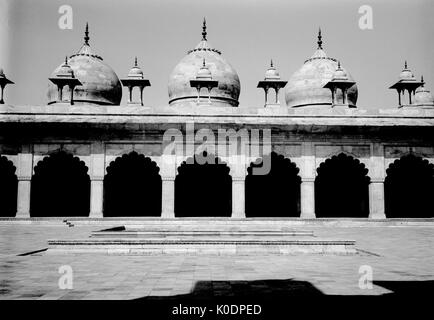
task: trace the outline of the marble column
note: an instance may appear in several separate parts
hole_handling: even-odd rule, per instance
[[[302,151],[300,169],[300,175],[302,180],[300,188],[300,197],[301,213],[300,218],[305,219],[312,219],[316,218],[315,211],[315,184],[316,168],[315,155],[314,144],[311,142],[303,142],[302,147]]]
[[[173,218],[175,217],[174,210],[175,188],[175,183],[174,178],[170,177],[163,177],[162,180],[162,212],[161,214],[162,218]]]
[[[91,191],[90,204],[90,211],[89,218],[103,218],[103,183],[105,172],[105,162],[104,145],[98,142],[91,145],[90,166]]]
[[[161,157],[160,169],[160,173],[162,178],[162,209],[161,218],[175,218],[175,212],[174,214],[175,204],[175,182],[176,170],[177,164],[175,155],[167,154],[169,155],[163,154]]]
[[[370,206],[369,214],[369,218],[374,219],[386,219],[385,212],[384,189],[384,181],[380,180],[374,181],[371,180],[369,187],[369,208]]]
[[[369,171],[369,175],[371,179],[371,182],[369,186],[369,219],[385,219],[385,209],[384,186],[385,175],[384,152],[384,146],[378,143],[374,143],[371,147],[371,155]]]
[[[246,217],[245,212],[245,179],[234,179],[233,177],[232,182],[232,213],[231,217],[234,218],[244,218]]]
[[[234,155],[229,157],[228,165],[230,166],[230,172],[232,179],[232,211],[231,218],[245,218],[245,187],[246,165],[245,155]]]
[[[17,173],[18,184],[17,203],[17,209],[16,218],[30,218],[30,201],[31,183],[31,179],[33,171],[33,155],[31,150],[31,146],[27,145],[22,147],[21,153],[18,154]]]
[[[312,219],[316,218],[315,211],[315,178],[303,178],[301,184],[300,188],[300,192],[301,216],[300,217],[304,219]]]

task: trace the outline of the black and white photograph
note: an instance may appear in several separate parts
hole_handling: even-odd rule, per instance
[[[82,303],[101,311],[137,309],[141,319],[290,319],[316,312],[323,315],[352,305],[351,318],[381,305],[385,312],[414,312],[434,295],[434,0],[0,0],[0,306],[24,313],[26,302],[47,312],[67,301],[63,312],[76,312]]]

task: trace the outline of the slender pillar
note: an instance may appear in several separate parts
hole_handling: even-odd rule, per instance
[[[141,106],[145,105],[143,103],[143,94],[144,86],[140,86],[140,100]]]
[[[300,218],[305,219],[313,219],[316,217],[315,212],[315,174],[316,170],[315,157],[314,146],[312,142],[303,142],[302,149],[302,157],[301,161],[300,172],[302,180],[300,190],[300,197],[301,213]]]
[[[245,179],[232,179],[232,213],[231,217],[234,218],[246,218],[245,211]]]
[[[162,178],[162,218],[174,218],[175,216],[174,211],[175,189],[175,183],[174,178],[169,177],[166,177]]]
[[[315,179],[310,179],[304,178],[306,179],[302,179],[301,187],[300,191],[301,201],[300,200],[301,208],[301,218],[306,219],[313,219],[316,217],[315,212]]]
[[[90,211],[89,218],[103,218],[103,183],[105,171],[105,161],[104,148],[103,144],[99,142],[94,142],[91,147],[90,171],[91,187],[90,207]]]
[[[175,218],[175,211],[174,213],[175,206],[175,187],[176,165],[176,156],[169,154],[163,154],[161,157],[160,172],[162,179],[162,209],[161,218]]]
[[[385,212],[384,189],[384,181],[371,181],[369,188],[369,205],[370,209],[369,218],[372,219],[386,219]]]
[[[369,170],[371,181],[369,187],[369,219],[385,219],[385,207],[384,186],[385,176],[384,153],[384,146],[378,143],[374,143],[371,148],[371,164]]]
[[[16,218],[30,218],[30,203],[31,181],[32,174],[33,168],[33,156],[30,145],[26,145],[22,147],[22,152],[18,154],[17,176],[18,180],[17,208]]]
[[[236,154],[229,157],[229,165],[231,169],[230,173],[232,177],[232,211],[231,218],[246,218],[245,211],[245,186],[246,166],[246,162],[245,155],[240,155]]]

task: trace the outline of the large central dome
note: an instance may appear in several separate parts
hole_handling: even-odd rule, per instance
[[[332,98],[330,89],[324,87],[332,78],[336,71],[339,63],[336,59],[328,57],[322,47],[322,38],[320,29],[318,36],[318,47],[312,57],[306,60],[302,67],[291,76],[286,87],[286,103],[288,107],[330,107],[332,103]],[[352,107],[356,106],[358,91],[355,83],[353,86],[348,89],[348,104]],[[354,81],[350,74],[345,69],[341,67],[348,77],[348,81]],[[342,100],[342,91],[337,91],[337,100]]]
[[[198,45],[192,50],[188,51],[187,55],[181,60],[171,73],[168,84],[169,102],[170,105],[196,105],[197,99],[197,89],[190,86],[190,80],[195,78],[203,63],[203,59],[205,59],[207,67],[211,73],[212,79],[218,81],[218,87],[212,89],[210,96],[212,105],[217,106],[238,106],[238,100],[240,92],[240,82],[236,71],[221,55],[220,51],[212,48],[208,42],[206,36],[206,22],[204,19],[202,38]],[[201,97],[209,98],[204,92],[201,92]]]

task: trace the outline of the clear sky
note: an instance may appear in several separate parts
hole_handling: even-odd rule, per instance
[[[316,49],[316,39],[318,27],[323,29],[323,47],[329,56],[339,59],[357,82],[359,90],[358,107],[363,108],[384,108],[397,106],[397,94],[387,88],[396,81],[406,59],[410,68],[418,78],[423,74],[429,90],[434,91],[434,0],[206,0],[0,0],[0,65],[16,84],[5,89],[8,104],[25,105],[46,105],[46,91],[50,74],[64,59],[65,55],[70,55],[78,51],[82,43],[85,23],[89,22],[91,47],[122,77],[126,75],[133,63],[134,56],[138,55],[139,63],[153,86],[145,89],[146,104],[158,106],[167,105],[168,99],[167,87],[168,77],[174,67],[190,49],[200,41],[202,18],[206,17],[208,24],[208,40],[215,48],[219,49],[237,71],[241,82],[240,106],[258,107],[263,105],[263,92],[256,88],[257,82],[262,79],[272,57],[283,79],[288,79]],[[66,4],[73,8],[73,30],[62,30],[58,27],[59,7]],[[373,30],[363,30],[359,29],[359,8],[364,4],[373,8]],[[124,90],[122,104],[125,104],[127,94]]]

